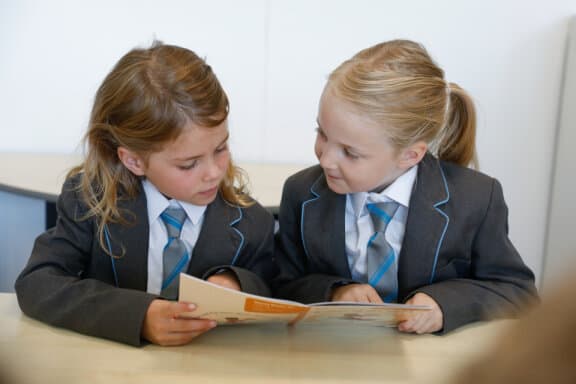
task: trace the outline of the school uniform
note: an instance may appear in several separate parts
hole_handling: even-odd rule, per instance
[[[537,297],[533,273],[524,263],[508,237],[507,209],[499,182],[495,179],[475,171],[451,163],[440,161],[428,153],[419,164],[409,204],[404,235],[398,261],[398,302],[404,302],[418,292],[428,294],[438,303],[444,315],[443,333],[471,322],[517,313]],[[361,283],[352,277],[345,246],[345,221],[346,195],[337,194],[330,190],[320,166],[313,166],[290,177],[285,183],[279,215],[279,232],[276,239],[276,260],[281,271],[275,282],[276,296],[308,303],[330,300],[332,289],[342,284]]]
[[[16,293],[22,311],[30,316],[50,324],[74,330],[78,332],[134,345],[142,345],[141,334],[143,322],[150,303],[159,296],[147,292],[148,272],[149,227],[146,196],[143,191],[133,200],[117,200],[122,212],[131,212],[129,225],[113,223],[107,225],[111,252],[121,257],[110,257],[99,244],[96,219],[81,220],[87,209],[76,189],[80,175],[66,181],[57,203],[58,220],[56,226],[37,237],[29,262],[15,282]],[[194,246],[186,273],[203,279],[224,268],[235,274],[243,291],[261,295],[270,295],[266,282],[275,271],[272,260],[274,223],[272,215],[257,203],[247,208],[241,208],[230,205],[218,194],[215,200],[206,208],[199,236]]]

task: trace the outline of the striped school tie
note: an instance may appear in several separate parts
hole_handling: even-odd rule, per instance
[[[396,302],[398,292],[397,269],[397,258],[393,249],[385,238],[385,234],[386,228],[398,208],[399,204],[395,202],[384,202],[367,204],[366,206],[373,222],[375,233],[369,240],[367,248],[367,269],[368,283],[373,286],[385,302]]]
[[[168,207],[160,216],[166,227],[168,235],[168,241],[163,251],[163,279],[161,292],[161,296],[170,300],[175,300],[178,298],[179,278],[180,272],[185,270],[190,258],[184,241],[179,237],[185,220],[187,216],[185,212],[181,207]]]

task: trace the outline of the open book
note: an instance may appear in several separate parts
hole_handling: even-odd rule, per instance
[[[395,326],[400,322],[419,312],[431,310],[429,306],[419,306],[403,304],[372,304],[341,302],[327,302],[311,304],[303,304],[298,302],[271,298],[250,294],[223,287],[185,274],[180,274],[179,300],[193,303],[197,306],[196,310],[185,315],[190,317],[215,320],[220,324],[254,323],[273,322],[284,322],[288,324],[294,324],[300,321],[345,321],[380,326]]]

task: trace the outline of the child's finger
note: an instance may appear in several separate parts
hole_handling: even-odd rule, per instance
[[[405,320],[401,322],[400,322],[397,327],[398,331],[407,333],[411,332],[411,325],[410,320]]]
[[[201,331],[199,332],[176,332],[164,334],[158,341],[157,343],[163,346],[175,346],[184,345],[190,343],[194,338],[199,336],[206,331]]]
[[[417,319],[416,320],[412,328],[413,328],[413,332],[420,334],[428,332],[429,325],[430,321],[430,316],[426,315],[422,315]]]
[[[368,302],[373,303],[379,303],[377,304],[383,303],[383,301],[375,289],[371,289],[368,293]]]
[[[170,303],[172,304],[169,309],[170,313],[170,317],[174,318],[178,318],[180,314],[193,312],[197,309],[196,305],[192,303],[182,302],[173,302],[175,303]]]
[[[404,321],[398,325],[398,330],[409,333],[416,333],[419,328],[420,323],[421,325],[423,315],[422,314],[418,314]]]
[[[217,326],[217,322],[213,320],[203,319],[175,319],[170,325],[167,330],[168,332],[179,333],[204,332],[213,328]]]

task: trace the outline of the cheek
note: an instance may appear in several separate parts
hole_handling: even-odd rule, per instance
[[[231,155],[230,157],[230,152],[226,151],[226,152],[220,154],[220,155],[217,159],[218,167],[223,170],[225,171],[228,167],[230,162]]]
[[[341,171],[348,185],[351,189],[353,193],[358,192],[365,192],[371,189],[370,186],[375,183],[374,179],[373,170],[369,168],[367,169],[361,166],[349,166],[345,168],[342,166]]]
[[[317,138],[314,145],[314,149],[316,157],[319,159],[321,158],[323,150],[322,149],[322,144],[318,138]]]

